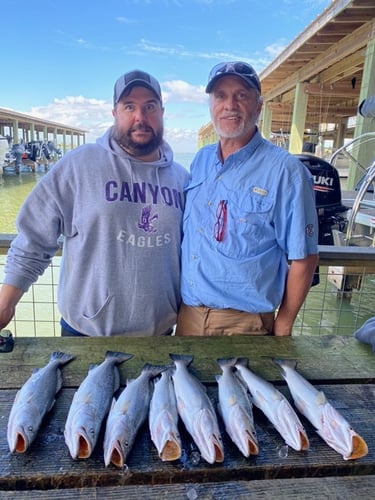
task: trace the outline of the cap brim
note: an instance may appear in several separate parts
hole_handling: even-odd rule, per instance
[[[235,76],[240,78],[246,83],[249,88],[252,88],[260,92],[260,90],[257,85],[256,85],[250,81],[244,76],[237,73],[226,72],[215,76],[210,81],[207,85],[205,91],[207,93],[211,93],[213,87],[218,80],[224,77],[229,76]]]

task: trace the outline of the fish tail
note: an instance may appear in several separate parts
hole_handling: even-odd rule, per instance
[[[194,357],[193,355],[183,354],[171,354],[170,352],[169,357],[174,361],[180,361],[184,363],[187,367],[191,364],[194,359]]]
[[[297,363],[297,361],[293,359],[281,359],[273,358],[272,361],[281,368],[281,372],[283,376],[287,374],[286,373],[284,367],[287,367],[292,369],[296,369]]]
[[[143,372],[149,372],[149,375],[153,378],[158,376],[159,374],[168,369],[169,368],[165,365],[154,365],[147,363],[143,366],[142,371]]]
[[[237,358],[237,360],[235,364],[238,365],[248,368],[248,358],[246,357],[241,357]]]
[[[216,360],[219,366],[222,368],[226,366],[235,367],[236,363],[237,363],[239,358],[237,357],[229,357],[227,358],[220,358]]]
[[[53,351],[55,352],[52,352],[50,357],[50,361],[58,361],[60,365],[61,364],[63,365],[69,362],[74,359],[75,359],[75,356],[58,351]]]
[[[122,352],[114,351],[107,351],[105,355],[105,359],[110,359],[114,361],[116,365],[118,365],[132,358],[135,355],[131,354]]]

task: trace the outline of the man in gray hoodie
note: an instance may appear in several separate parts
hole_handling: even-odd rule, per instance
[[[58,239],[63,235],[63,251],[58,292],[58,304],[62,317],[62,335],[113,336],[148,336],[170,334],[175,323],[179,302],[181,224],[184,205],[183,189],[188,177],[188,171],[174,162],[171,148],[163,139],[163,105],[160,85],[154,77],[140,70],[134,70],[121,76],[114,85],[113,126],[94,144],[84,145],[64,155],[36,186],[25,201],[17,218],[17,235],[12,243],[7,256],[4,281],[0,293],[0,330],[10,322],[21,297],[46,269],[59,248]]]

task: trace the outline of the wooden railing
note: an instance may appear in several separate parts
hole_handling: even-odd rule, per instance
[[[307,334],[311,335],[332,334],[340,333],[350,335],[362,325],[364,321],[375,314],[375,249],[367,247],[343,246],[327,246],[319,245],[319,252],[320,259],[319,266],[320,283],[312,287],[294,325],[293,332],[295,336]],[[46,272],[22,299],[17,308],[15,317],[8,327],[16,336],[60,336],[59,322],[60,318],[57,306],[57,289],[61,256],[59,252]],[[0,283],[2,282],[4,263],[9,246],[15,235],[0,234]]]

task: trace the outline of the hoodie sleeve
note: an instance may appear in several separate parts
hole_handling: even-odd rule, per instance
[[[25,201],[16,219],[17,235],[10,246],[5,265],[5,276],[3,282],[21,289],[26,293],[29,288],[44,272],[59,248],[58,240],[62,233],[62,223],[63,219],[61,207],[63,202],[59,198],[61,179],[56,175],[59,169],[57,165],[39,181]]]

